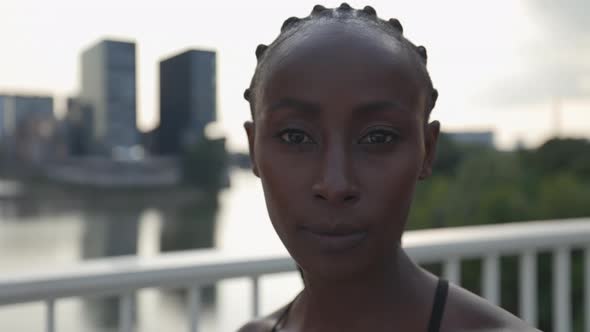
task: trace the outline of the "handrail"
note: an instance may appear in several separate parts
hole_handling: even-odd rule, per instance
[[[148,259],[132,256],[125,256],[98,259],[81,263],[75,267],[58,271],[30,273],[23,273],[0,277],[0,305],[39,301],[49,298],[61,298],[73,296],[92,297],[118,294],[148,287],[170,288],[187,287],[197,284],[206,285],[222,279],[293,271],[295,267],[290,257],[283,255],[268,256],[228,253],[206,249],[163,254],[158,257]]]
[[[494,252],[505,255],[518,254],[528,250],[538,251],[550,250],[561,245],[574,246],[590,245],[590,218],[574,218],[566,219],[522,222],[476,226],[454,227],[406,232],[403,241],[404,247],[415,261],[422,263],[440,262],[451,257],[460,257],[464,259],[482,257]]]
[[[228,278],[251,277],[295,270],[295,264],[286,254],[274,255],[255,255],[243,253],[228,253],[215,250],[196,250],[165,254],[149,259],[132,256],[100,259],[84,262],[67,269],[56,271],[41,271],[0,276],[0,305],[4,305],[76,296],[101,296],[121,293],[149,287],[182,287],[189,288],[195,284],[204,285]],[[405,232],[403,244],[410,256],[419,263],[446,261],[451,257],[469,258],[487,256],[490,252],[506,254],[522,252],[528,250],[540,251],[566,245],[570,247],[590,245],[590,217],[577,219],[555,220],[412,231]]]

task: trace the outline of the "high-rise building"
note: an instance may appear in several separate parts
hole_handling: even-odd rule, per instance
[[[23,95],[0,95],[0,137],[13,137],[20,129],[21,131],[27,121],[42,120],[54,120],[53,103],[53,97],[49,96]]]
[[[2,153],[11,158],[15,158],[22,161],[35,162],[41,162],[52,157],[54,150],[53,140],[56,124],[53,109],[53,97],[49,96],[25,95],[0,95],[0,144]]]
[[[162,154],[177,154],[183,151],[183,147],[197,141],[204,136],[204,130],[207,124],[216,120],[216,54],[212,51],[189,50],[160,62],[160,125],[158,131],[158,151]]]
[[[139,135],[136,124],[136,52],[134,43],[108,40],[103,40],[83,52],[81,59],[81,89],[79,97],[81,103],[92,109],[92,143],[94,152],[111,153],[118,148],[128,148],[139,143]]]
[[[91,134],[93,126],[92,113],[92,108],[89,106],[82,103],[76,98],[67,98],[67,112],[64,119],[65,127],[66,144],[68,152],[71,156],[81,156],[89,154],[91,151]]]
[[[8,97],[4,95],[0,95],[0,139],[5,136],[5,122],[4,118],[5,116],[5,112],[6,106],[5,106],[7,98]]]

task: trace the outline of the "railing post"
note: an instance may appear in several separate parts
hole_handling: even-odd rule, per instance
[[[48,299],[46,302],[46,332],[55,332],[55,300],[53,299]]]
[[[252,279],[253,284],[252,291],[252,314],[253,318],[255,318],[259,316],[260,303],[259,294],[259,276],[253,276]]]
[[[490,254],[484,258],[483,273],[483,279],[482,283],[483,295],[487,300],[494,304],[498,305],[500,302],[500,294],[499,289],[500,279],[499,254]]]
[[[452,257],[447,260],[444,264],[444,270],[443,272],[444,278],[453,283],[457,285],[460,285],[461,279],[461,274],[460,259],[457,257]]]
[[[566,332],[571,332],[571,310],[570,293],[571,271],[570,252],[568,247],[558,247],[553,254],[553,319],[553,331]]]
[[[200,285],[194,285],[189,288],[188,294],[189,300],[189,332],[197,332],[199,326],[200,304]]]
[[[585,331],[590,332],[590,247],[586,247],[584,251],[584,276],[585,298]]]
[[[533,326],[537,326],[537,259],[536,252],[532,250],[527,250],[520,256],[519,269],[519,288],[520,292],[519,299],[519,312],[522,319]]]
[[[133,304],[132,293],[125,293],[121,295],[119,305],[119,332],[132,332],[133,326]]]

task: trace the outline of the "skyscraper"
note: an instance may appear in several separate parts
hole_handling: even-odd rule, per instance
[[[216,54],[212,51],[189,50],[160,62],[160,126],[158,132],[158,149],[161,154],[179,154],[185,145],[195,142],[204,136],[204,130],[207,124],[216,120]]]
[[[24,126],[26,121],[32,121],[33,118],[50,120],[54,120],[53,105],[53,97],[49,96],[23,95],[0,95],[0,137],[12,137]]]
[[[128,148],[139,143],[139,135],[136,124],[136,55],[134,43],[108,40],[103,40],[83,52],[81,59],[81,89],[79,97],[81,102],[92,108],[92,143],[94,151],[110,154],[117,148]]]
[[[49,96],[25,95],[0,95],[0,144],[2,152],[9,158],[15,158],[22,161],[35,162],[41,162],[51,157],[54,153],[54,148],[52,141],[56,124],[53,109],[53,97]]]
[[[0,96],[0,143],[5,135],[5,115],[6,105],[8,98],[7,96],[1,95]]]
[[[67,112],[65,118],[64,118],[66,126],[66,144],[68,149],[68,153],[72,156],[81,156],[89,154],[91,151],[91,135],[93,126],[92,115],[92,108],[87,105],[82,104],[77,98],[67,98]]]

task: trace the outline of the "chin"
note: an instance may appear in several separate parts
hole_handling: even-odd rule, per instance
[[[375,247],[370,245],[370,238],[368,237],[355,245],[343,248],[331,243],[326,246],[314,245],[306,241],[302,241],[293,246],[287,246],[287,249],[296,262],[305,272],[305,274],[314,278],[326,279],[336,281],[344,281],[357,279],[368,273],[376,267],[376,262],[379,261],[378,256],[375,252]]]

